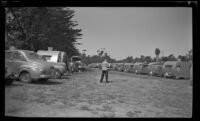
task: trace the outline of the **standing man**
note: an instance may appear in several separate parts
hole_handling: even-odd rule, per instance
[[[68,68],[69,68],[69,75],[72,75],[74,70],[74,64],[72,60],[70,60]]]
[[[103,63],[101,64],[102,72],[101,76],[100,83],[103,82],[104,74],[106,77],[106,83],[108,83],[108,72],[109,64],[106,59],[105,59]]]

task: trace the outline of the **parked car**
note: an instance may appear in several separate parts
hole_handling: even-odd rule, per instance
[[[54,68],[48,63],[41,59],[38,54],[32,51],[24,50],[5,50],[5,65],[9,66],[10,72],[14,73],[19,80],[27,83],[33,81],[33,80],[44,79],[46,80],[53,77],[53,72]]]
[[[151,62],[153,63],[149,63],[148,66],[149,71],[149,75],[154,76],[164,76],[163,63],[161,62]]]
[[[59,51],[51,51],[47,50],[49,51],[44,50],[40,50],[36,52],[38,53],[36,54],[38,54],[46,59],[46,61],[52,65],[53,65],[54,69],[55,69],[55,73],[54,77],[57,78],[61,78],[66,72],[67,71],[66,67],[65,58],[67,61],[67,57],[66,59],[67,55],[66,56],[65,52]]]
[[[178,79],[181,78],[190,78],[190,64],[189,62],[177,61],[168,61],[163,64],[164,74],[165,77],[169,77]]]

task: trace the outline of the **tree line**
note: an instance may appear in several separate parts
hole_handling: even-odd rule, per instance
[[[179,55],[177,58],[172,54],[171,54],[168,56],[164,56],[159,58],[160,53],[160,49],[156,47],[155,52],[156,57],[147,56],[141,55],[140,57],[136,57],[134,58],[131,56],[126,57],[125,59],[119,60],[114,59],[109,56],[107,52],[101,51],[97,51],[99,52],[95,55],[91,56],[88,55],[87,57],[85,53],[81,54],[82,60],[83,62],[87,64],[94,63],[100,63],[107,58],[108,62],[113,63],[129,63],[142,62],[151,63],[149,62],[164,61],[162,62],[169,61],[178,61],[180,59],[182,61],[188,61],[192,60],[192,48],[189,52],[188,50],[188,54],[183,55]]]
[[[78,50],[75,46],[77,44],[81,44],[76,41],[82,36],[81,31],[81,29],[75,29],[75,27],[79,24],[75,21],[72,21],[75,12],[72,10],[68,8],[62,7],[9,7],[5,9],[6,20],[5,18],[5,49],[9,49],[10,46],[14,46],[19,49],[31,50],[37,52],[35,51],[42,50],[47,50],[48,47],[52,47],[57,50],[64,51],[71,57],[71,56],[76,55],[80,55],[79,51]]]

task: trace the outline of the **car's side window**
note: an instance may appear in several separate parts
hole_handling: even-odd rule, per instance
[[[13,57],[14,55],[14,60],[21,61],[25,61],[25,58],[24,57],[21,53],[17,52],[12,53],[14,54]]]

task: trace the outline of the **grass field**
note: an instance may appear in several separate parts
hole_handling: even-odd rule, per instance
[[[40,82],[28,84],[15,81],[12,85],[5,87],[5,115],[8,116],[33,117],[130,117],[175,117],[183,117],[190,118],[192,115],[192,87],[189,80],[180,80],[166,79],[158,77],[154,77],[143,75],[137,75],[129,73],[110,71],[109,74],[109,83],[99,83],[101,71],[98,69],[90,69],[84,72],[76,73],[72,75],[63,77],[62,79],[50,79],[46,82]]]

